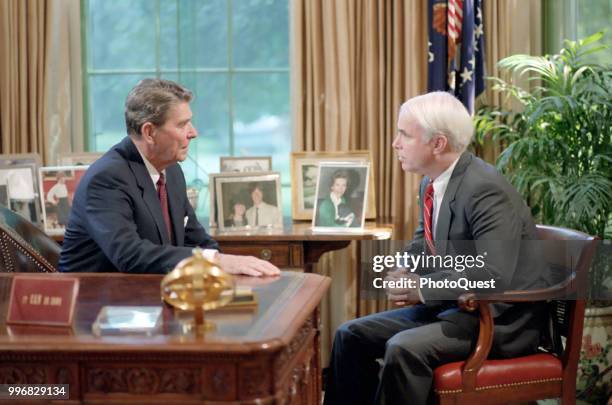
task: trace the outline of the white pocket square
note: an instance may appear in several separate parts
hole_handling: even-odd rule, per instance
[[[184,218],[184,227],[186,227],[188,222],[189,218],[190,217],[186,216]]]

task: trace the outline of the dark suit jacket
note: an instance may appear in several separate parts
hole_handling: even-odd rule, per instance
[[[495,168],[468,152],[463,152],[452,173],[439,210],[435,236],[436,255],[485,255],[485,268],[457,272],[453,269],[431,269],[419,270],[422,276],[435,280],[456,280],[462,276],[472,280],[487,280],[493,278],[496,282],[497,290],[526,290],[547,287],[550,283],[549,267],[543,262],[536,243],[536,229],[529,208],[518,193]],[[496,325],[493,353],[511,355],[517,352],[528,340],[531,345],[537,345],[540,327],[545,324],[545,308],[543,304],[494,304],[492,310]],[[420,290],[427,305],[439,305],[441,309],[438,318],[464,325],[469,328],[478,328],[476,314],[459,311],[455,304],[457,297],[467,291],[463,290],[424,288]],[[421,203],[421,217],[408,251],[414,255],[426,251],[425,246]],[[431,180],[425,177],[421,185],[420,198],[422,203],[426,185]]]
[[[181,260],[191,255],[194,246],[218,250],[218,245],[206,232],[197,220],[194,212],[187,199],[185,179],[180,167],[177,163],[166,168],[166,185],[171,219],[176,246],[171,245],[166,229],[156,188],[136,147],[129,137],[125,137],[121,142],[113,147],[90,167],[82,178],[75,194],[58,267],[63,272],[114,272],[145,273],[167,273]],[[184,217],[189,218],[184,226]]]

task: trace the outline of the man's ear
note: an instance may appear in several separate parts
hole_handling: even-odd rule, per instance
[[[156,134],[156,129],[154,125],[150,122],[145,122],[141,127],[141,134],[142,138],[146,143],[150,144],[154,143]]]
[[[443,153],[446,149],[448,145],[448,139],[446,135],[442,134],[436,134],[434,140],[434,151],[433,149],[434,154],[439,154]]]

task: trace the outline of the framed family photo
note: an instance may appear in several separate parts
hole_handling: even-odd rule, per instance
[[[253,172],[267,172],[272,170],[272,160],[271,156],[261,156],[257,157],[220,157],[220,170],[222,173],[231,172],[238,172],[242,173]]]
[[[104,154],[100,152],[75,152],[73,153],[60,153],[58,157],[58,161],[60,166],[75,166],[90,165]]]
[[[349,232],[360,231],[364,226],[367,203],[369,168],[369,163],[321,163],[319,166],[313,220],[313,231]]]
[[[370,164],[370,173],[368,179],[367,210],[364,216],[368,219],[376,219],[375,193],[374,176],[372,172],[371,165],[372,160],[370,152],[366,150],[357,150],[359,151],[341,152],[293,152],[291,161],[292,191],[292,218],[298,220],[312,220],[315,203],[316,189],[318,174],[318,168],[319,164],[332,162],[353,163],[366,163]]]
[[[82,177],[85,173],[89,166],[55,166],[53,167],[41,167],[39,170],[39,179],[41,187],[41,203],[43,211],[43,215],[44,231],[49,235],[60,235],[64,233],[68,220],[74,194]]]
[[[254,174],[244,174],[240,176],[216,176],[215,181],[215,190],[218,214],[218,225],[221,230],[230,229],[250,229],[273,228],[282,228],[283,224],[282,211],[280,174],[273,172]]]
[[[0,156],[0,203],[27,219],[39,227],[40,225],[39,184],[37,180],[37,171],[40,164],[40,157],[36,154],[16,154],[14,155],[4,155]]]

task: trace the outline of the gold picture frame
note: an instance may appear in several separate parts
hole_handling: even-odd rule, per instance
[[[292,217],[296,220],[312,220],[314,211],[318,170],[318,163],[368,163],[370,167],[368,179],[366,206],[367,208],[365,216],[366,219],[376,219],[375,178],[375,173],[372,161],[372,156],[369,150],[357,150],[345,152],[293,152],[291,158],[291,167],[292,209]],[[303,183],[308,182],[306,191]]]

